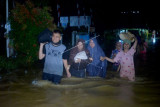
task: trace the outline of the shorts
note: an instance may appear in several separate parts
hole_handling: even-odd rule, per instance
[[[56,84],[59,84],[61,81],[62,76],[53,74],[45,73],[43,72],[42,76],[42,80],[47,80],[52,82]]]

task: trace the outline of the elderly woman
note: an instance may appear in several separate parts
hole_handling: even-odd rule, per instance
[[[76,47],[71,50],[69,60],[69,65],[71,76],[73,76],[83,78],[85,77],[85,73],[87,65],[91,62],[89,59],[89,55],[90,55],[88,50],[86,49],[85,48],[85,43],[84,45],[85,41],[83,39],[79,39],[77,42]]]
[[[123,42],[123,50],[118,53],[115,57],[116,58],[112,59],[107,57],[102,58],[102,60],[105,59],[110,62],[114,63],[116,62],[120,62],[121,67],[120,70],[120,77],[122,78],[126,78],[131,81],[135,81],[135,74],[134,59],[134,55],[136,51],[137,43],[138,42],[136,37],[134,35],[134,39],[135,41],[134,43],[131,47],[131,41],[127,39],[124,39]]]
[[[87,68],[88,75],[91,76],[99,76],[105,78],[106,78],[106,73],[107,61],[102,61],[100,60],[102,56],[103,58],[105,55],[103,51],[97,42],[96,38],[92,38],[94,39],[91,39],[87,48],[88,49],[90,53],[90,57],[92,58],[92,63],[89,64]]]

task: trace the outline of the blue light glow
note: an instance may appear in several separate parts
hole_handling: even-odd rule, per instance
[[[120,30],[120,33],[125,32],[125,30]]]
[[[155,45],[156,40],[157,39],[153,38],[153,42]]]
[[[123,45],[123,41],[121,40],[118,41],[121,42]]]

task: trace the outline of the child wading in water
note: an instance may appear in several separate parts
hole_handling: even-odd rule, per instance
[[[123,42],[123,50],[122,50],[116,55],[114,59],[113,59],[106,57],[101,57],[101,60],[105,60],[105,59],[110,62],[115,63],[115,62],[119,62],[121,66],[120,71],[120,77],[123,78],[127,78],[131,81],[135,81],[135,74],[134,63],[134,59],[133,61],[134,53],[136,52],[137,40],[137,39],[134,35],[134,39],[135,41],[132,47],[131,46],[131,41],[127,39],[126,38]]]

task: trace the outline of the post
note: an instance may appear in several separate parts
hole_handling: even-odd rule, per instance
[[[73,31],[72,34],[72,46],[76,45],[75,44],[75,36],[77,35],[77,31]]]
[[[58,27],[60,27],[60,9],[59,0],[57,4],[58,17]]]
[[[80,8],[78,3],[77,1],[77,5],[78,15],[78,28],[80,28]]]
[[[6,31],[7,29],[6,33],[8,36],[9,31],[8,27],[9,29],[8,18],[8,0],[6,0]],[[9,37],[10,36],[6,37],[6,46],[7,56],[8,58],[10,54],[9,53],[9,46],[8,48],[9,41]]]

